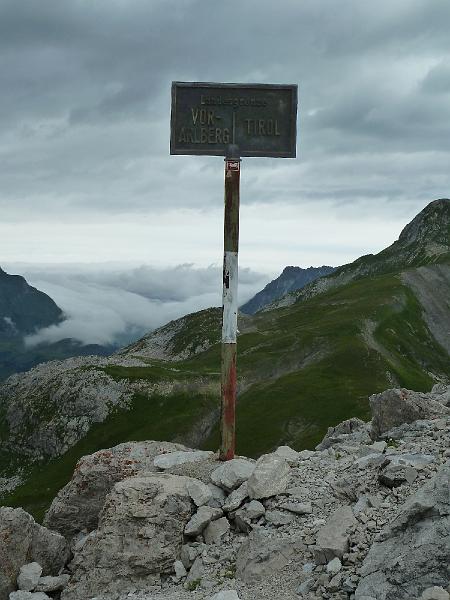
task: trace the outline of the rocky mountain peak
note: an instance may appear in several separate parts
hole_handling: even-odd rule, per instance
[[[399,237],[399,242],[406,245],[417,244],[425,245],[432,244],[438,244],[450,249],[450,199],[438,199],[429,204],[403,229]]]

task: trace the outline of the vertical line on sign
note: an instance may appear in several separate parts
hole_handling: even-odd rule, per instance
[[[233,114],[232,133],[232,143],[235,144],[236,123],[236,112],[237,111],[233,110]]]

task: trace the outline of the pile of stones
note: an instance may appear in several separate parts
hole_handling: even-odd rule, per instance
[[[284,445],[256,460],[240,457],[221,464],[214,453],[190,449],[165,442],[145,442],[125,444],[81,458],[71,481],[54,500],[40,529],[68,543],[66,552],[52,566],[53,572],[29,549],[6,570],[4,562],[18,544],[11,542],[17,534],[12,521],[4,518],[17,512],[31,518],[20,509],[0,508],[0,540],[8,540],[0,549],[0,572],[9,574],[0,578],[0,600],[60,598],[66,600],[263,600],[276,597],[282,600],[450,600],[450,387],[435,388],[432,402],[426,394],[394,389],[371,397],[372,422],[351,419],[331,428],[316,450],[298,452]],[[57,589],[42,588],[49,575],[60,577]]]

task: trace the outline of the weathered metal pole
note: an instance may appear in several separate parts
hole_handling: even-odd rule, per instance
[[[240,169],[240,159],[238,149],[230,146],[225,161],[225,189],[224,244],[223,279],[223,310],[222,333],[222,368],[221,391],[221,437],[220,460],[231,460],[235,454],[235,418],[237,387],[236,357],[237,353],[237,320],[238,304],[237,300],[238,282],[239,209]]]

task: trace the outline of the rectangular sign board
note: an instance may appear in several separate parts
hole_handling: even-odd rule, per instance
[[[177,155],[207,155],[226,156],[230,145],[238,146],[239,155],[245,157],[275,157],[294,158],[296,154],[297,86],[291,85],[200,83],[172,82],[171,138],[170,153]]]

